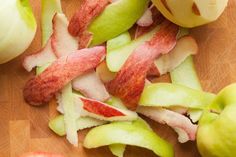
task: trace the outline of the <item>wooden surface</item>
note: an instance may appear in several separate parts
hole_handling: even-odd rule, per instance
[[[38,108],[32,107],[25,103],[22,96],[22,89],[27,79],[29,79],[31,74],[28,73],[22,68],[21,63],[24,55],[32,53],[39,49],[41,47],[40,38],[40,0],[31,0],[38,23],[38,30],[37,35],[29,49],[23,55],[8,63],[0,66],[0,104],[1,108],[0,113],[0,157],[16,157],[25,152],[32,151],[44,151],[61,153],[67,157],[111,157],[112,155],[106,147],[102,148],[90,150],[84,149],[80,143],[79,148],[74,148],[63,138],[57,136],[52,133],[47,126],[49,119],[55,116],[55,103],[50,103],[50,105]],[[236,0],[229,0],[229,4],[225,12],[217,22],[201,27],[193,29],[192,33],[199,45],[199,53],[195,58],[196,67],[203,86],[206,91],[217,92],[226,85],[236,81],[236,27]],[[198,157],[199,155],[194,142],[189,142],[185,144],[178,144],[176,140],[176,134],[169,128],[149,120],[150,124],[158,134],[172,143],[175,147],[176,157]],[[125,154],[126,157],[154,157],[155,155],[151,152],[144,149],[132,147],[129,146]],[[67,16],[70,17],[79,5],[79,0],[62,0],[63,9]],[[81,143],[87,131],[81,131],[78,135]]]

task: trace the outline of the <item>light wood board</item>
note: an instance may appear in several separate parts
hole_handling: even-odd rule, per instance
[[[66,141],[64,137],[59,137],[52,133],[47,126],[50,118],[54,117],[56,113],[55,108],[55,102],[50,103],[50,105],[38,108],[29,106],[23,101],[22,90],[25,83],[33,74],[27,73],[22,67],[21,63],[25,55],[32,53],[41,48],[40,21],[40,0],[31,0],[31,4],[33,5],[34,12],[38,22],[38,32],[32,44],[23,55],[6,64],[0,65],[0,145],[0,157],[16,157],[25,152],[32,151],[44,151],[61,153],[67,157],[110,157],[112,156],[107,147],[89,150],[82,148],[81,143],[79,148],[74,148]],[[199,45],[199,53],[194,59],[201,82],[206,91],[217,92],[226,85],[236,82],[236,0],[229,0],[229,4],[226,10],[219,20],[211,24],[193,29],[191,33],[196,39]],[[177,134],[168,127],[159,124],[149,120],[150,124],[158,134],[173,144],[175,148],[176,157],[198,157],[199,155],[194,142],[189,142],[185,144],[179,144],[177,141]],[[125,154],[126,157],[154,157],[155,155],[150,151],[144,149],[133,147],[128,147]],[[69,18],[79,6],[79,0],[62,0],[63,10]],[[82,142],[87,130],[79,132],[80,143]]]

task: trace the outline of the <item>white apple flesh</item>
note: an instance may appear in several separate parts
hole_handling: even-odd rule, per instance
[[[36,32],[37,25],[28,0],[8,0],[3,2],[3,5],[1,2],[0,13],[0,22],[1,20],[0,29],[0,64],[2,64],[16,57],[22,53],[28,48],[34,37]]]
[[[194,27],[208,23],[216,20],[222,13],[227,5],[228,1],[229,0],[186,0],[179,2],[181,1],[171,0],[152,0],[152,1],[161,13],[168,19],[174,23],[184,27]]]

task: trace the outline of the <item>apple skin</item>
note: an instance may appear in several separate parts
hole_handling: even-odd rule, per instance
[[[61,155],[52,153],[42,152],[29,152],[31,153],[26,153],[20,156],[21,157],[64,157]]]
[[[0,11],[0,22],[1,20],[0,31],[0,64],[1,64],[5,63],[16,57],[25,51],[29,46],[33,39],[35,35],[37,26],[35,18],[32,12],[32,10],[28,0],[9,0],[1,4]]]
[[[146,9],[149,1],[147,0],[120,0],[118,1],[113,3],[107,6],[103,12],[92,22],[88,28],[88,31],[92,33],[93,35],[91,46],[98,45],[108,40],[113,38],[126,31],[133,26],[138,19],[142,16]]]
[[[194,109],[204,109],[206,105],[211,103],[214,99],[215,95],[210,93],[204,92],[183,86],[175,84],[165,83],[154,83],[156,84],[151,84],[146,86],[143,91],[140,99],[139,104],[142,106],[163,107],[179,106]]]
[[[236,156],[236,133],[235,135],[236,127],[236,120],[235,116],[236,112],[236,84],[233,84],[226,87],[222,90],[220,92],[217,96],[213,103],[209,106],[207,110],[205,110],[200,120],[197,135],[197,143],[198,149],[200,153],[203,157],[231,157]]]
[[[83,144],[85,148],[90,148],[88,149],[120,143],[121,144],[125,144],[129,145],[142,147],[151,150],[156,154],[160,156],[167,157],[173,157],[174,155],[173,149],[171,145],[156,134],[152,131],[135,124],[137,122],[115,122],[117,123],[113,123],[101,126],[94,128],[91,130],[89,132],[86,136]]]
[[[193,0],[187,0],[181,1],[181,4],[179,1],[171,0],[152,0],[152,1],[161,13],[168,19],[174,23],[183,27],[187,27],[189,28],[194,27],[208,23],[216,20],[222,13],[227,5],[228,0]],[[199,14],[197,13],[195,12],[199,12]]]

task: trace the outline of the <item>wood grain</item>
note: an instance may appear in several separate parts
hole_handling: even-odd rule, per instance
[[[40,0],[31,0],[31,4],[33,5],[34,13],[37,18],[38,24],[38,32],[33,42],[26,52],[21,56],[6,64],[0,65],[0,103],[1,107],[0,114],[0,157],[16,157],[24,152],[33,151],[44,151],[61,153],[67,157],[110,157],[112,156],[107,147],[89,150],[82,148],[81,143],[79,148],[75,148],[68,144],[64,137],[58,137],[47,128],[48,120],[56,115],[55,108],[56,107],[55,102],[51,102],[50,105],[38,108],[32,107],[25,103],[22,96],[22,89],[25,83],[30,77],[32,74],[27,73],[22,67],[21,62],[25,55],[33,53],[41,47],[40,22]],[[191,33],[196,39],[199,45],[199,53],[195,58],[196,67],[203,86],[206,91],[217,92],[226,85],[236,81],[236,27],[235,29],[236,21],[236,0],[230,0],[226,10],[219,20],[211,24],[193,29]],[[176,157],[199,157],[196,147],[195,142],[189,142],[185,144],[179,144],[177,141],[177,135],[169,127],[161,125],[153,121],[149,120],[148,121],[155,131],[164,138],[171,142],[175,146]],[[155,155],[151,151],[129,146],[125,154],[126,157],[154,157]],[[63,10],[70,19],[73,13],[79,6],[80,0],[62,0]],[[88,130],[80,131],[79,133],[80,142],[82,142],[84,137]],[[168,76],[163,78],[157,81],[168,80]]]

